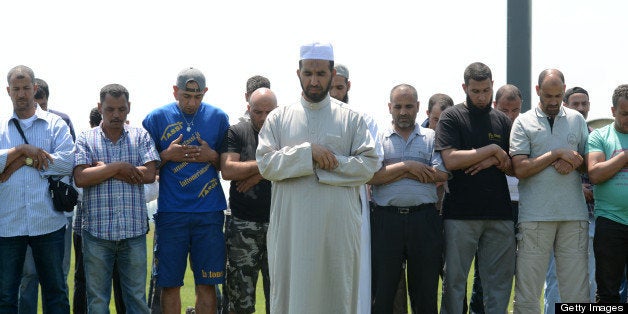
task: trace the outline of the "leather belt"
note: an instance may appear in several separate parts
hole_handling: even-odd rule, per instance
[[[407,214],[418,211],[428,209],[435,209],[435,204],[433,203],[425,203],[420,205],[414,206],[407,206],[403,207],[397,206],[383,206],[375,205],[375,209],[387,211],[400,214]]]

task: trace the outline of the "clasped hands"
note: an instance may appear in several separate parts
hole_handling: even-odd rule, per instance
[[[25,158],[32,158],[32,167],[40,171],[48,169],[49,164],[53,163],[53,158],[48,152],[41,148],[28,144],[23,144],[17,147],[20,156],[12,161],[9,165],[6,166],[4,171],[0,175],[0,182],[5,182],[9,179],[12,174],[20,168],[25,165]]]
[[[321,145],[317,144],[311,144],[312,158],[316,166],[321,169],[326,170],[332,170],[338,167],[339,163],[336,157],[331,150],[328,149]]]
[[[208,143],[199,137],[197,139],[200,145],[180,145],[184,135],[179,135],[179,137],[172,142],[167,149],[169,156],[168,160],[178,162],[209,162],[215,165],[218,164],[219,157],[218,153],[211,149]]]
[[[496,153],[485,159],[473,165],[465,170],[465,174],[474,175],[478,173],[483,170],[492,166],[496,166],[500,171],[507,172],[512,166],[512,162],[510,156],[500,147],[495,144],[491,144],[497,146]]]
[[[578,152],[566,149],[558,150],[559,158],[551,164],[555,169],[559,173],[565,175],[580,167],[584,160],[582,156]]]

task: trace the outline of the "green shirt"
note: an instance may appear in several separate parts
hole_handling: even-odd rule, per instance
[[[594,185],[595,213],[595,217],[603,217],[628,226],[628,167],[625,166],[611,178],[605,182]],[[601,152],[605,155],[605,159],[609,160],[623,150],[628,149],[628,134],[621,133],[616,130],[613,123],[602,128],[594,130],[590,135],[587,144],[586,153],[595,152]]]

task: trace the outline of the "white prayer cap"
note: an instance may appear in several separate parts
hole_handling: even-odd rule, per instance
[[[336,75],[338,76],[342,76],[348,79],[349,77],[349,71],[347,67],[345,65],[341,64],[338,64],[333,67],[336,69]]]
[[[315,59],[332,61],[334,60],[333,51],[333,46],[329,43],[323,43],[315,42],[301,46],[300,51],[300,60],[309,59]]]

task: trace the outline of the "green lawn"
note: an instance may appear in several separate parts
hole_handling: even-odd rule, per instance
[[[185,275],[184,281],[184,285],[181,289],[182,312],[189,306],[194,306],[195,299],[194,282],[193,275],[188,265]],[[151,222],[151,229],[147,235],[146,239],[147,241],[147,278],[146,291],[148,292],[153,254],[153,246],[154,226]],[[70,269],[68,276],[69,299],[71,307],[73,302],[74,280],[74,249],[72,253]],[[257,297],[259,301],[257,302],[256,313],[265,313],[264,295],[261,283],[261,280],[257,287]],[[115,307],[112,294],[110,305],[110,312],[115,313]],[[41,292],[39,296],[40,297],[38,307],[38,313],[42,313],[41,302]]]
[[[185,276],[184,285],[181,289],[182,310],[183,312],[187,306],[194,306],[195,298],[194,285],[194,281],[192,273],[188,266]],[[148,292],[152,259],[153,254],[152,249],[154,227],[151,222],[151,229],[147,236],[147,246],[148,250],[147,267],[147,283],[146,288]],[[265,313],[265,308],[264,295],[261,282],[261,276],[260,274],[256,291],[256,313]],[[74,286],[74,253],[72,250],[72,257],[70,270],[68,278],[70,305],[72,305]],[[468,288],[467,292],[470,297],[473,276],[470,276],[468,282]],[[110,306],[111,313],[115,313],[115,308],[112,295]],[[512,312],[512,299],[514,295],[514,290],[510,301],[509,312]],[[41,306],[41,300],[40,298],[38,313],[42,313]],[[439,284],[439,305],[440,303],[440,282]],[[473,264],[470,273],[473,274]]]

